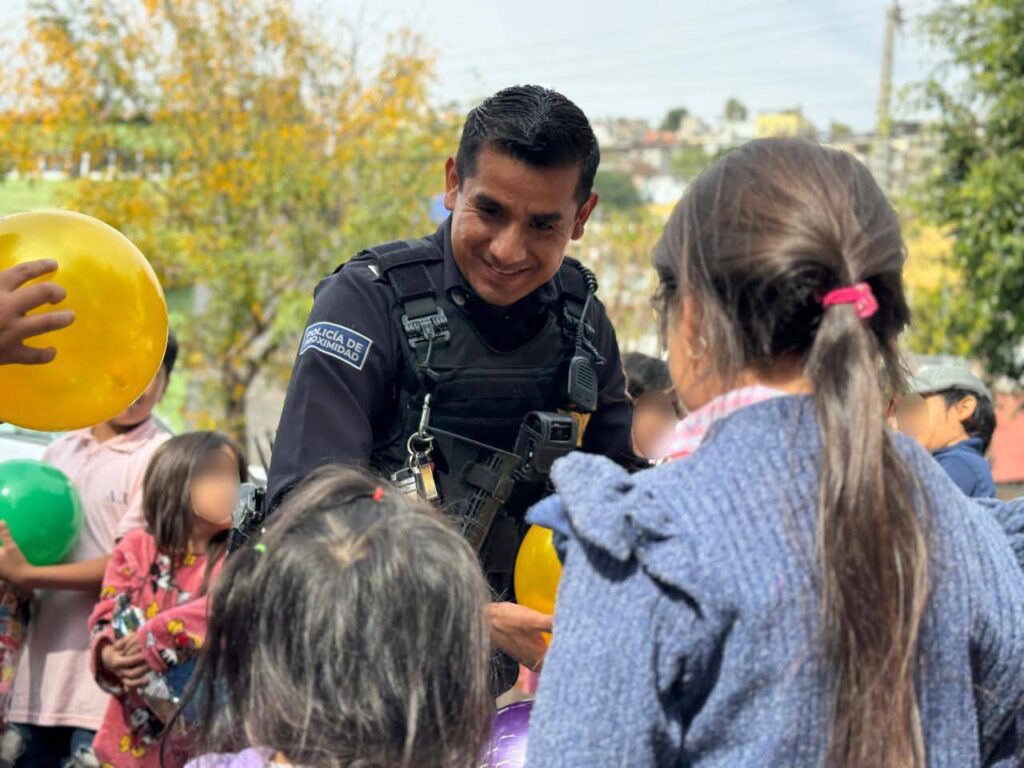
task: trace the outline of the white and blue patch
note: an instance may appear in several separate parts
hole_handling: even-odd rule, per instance
[[[329,322],[319,322],[306,327],[300,349],[300,356],[308,350],[313,349],[350,365],[358,370],[362,370],[373,342],[371,339],[349,328]]]

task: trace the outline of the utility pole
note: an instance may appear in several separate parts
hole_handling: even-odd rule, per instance
[[[896,32],[902,22],[902,15],[897,1],[895,0],[887,10],[878,108],[876,133],[874,145],[874,173],[879,184],[885,192],[889,194],[891,183],[891,119],[892,73]]]

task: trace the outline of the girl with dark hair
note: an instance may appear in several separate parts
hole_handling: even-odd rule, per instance
[[[176,701],[164,673],[197,653],[206,634],[207,591],[221,567],[240,485],[248,475],[241,449],[227,437],[215,432],[194,432],[171,438],[155,453],[143,480],[143,510],[147,528],[131,531],[117,544],[106,572],[101,597],[88,623],[92,632],[92,669],[99,685],[113,695],[93,746],[100,763],[121,766],[161,766],[161,744]],[[162,765],[169,767],[185,763],[179,739],[171,739]]]
[[[629,352],[622,355],[623,368],[626,378],[626,389],[633,406],[632,436],[634,452],[640,457],[650,460],[660,459],[664,442],[680,418],[678,403],[674,394],[667,364],[663,360],[638,352]]]
[[[431,509],[413,502],[358,471],[327,467],[313,473],[288,496],[259,542],[234,552],[213,595],[208,639],[187,709],[198,707],[200,726],[198,753],[208,755],[190,763],[190,768],[253,767],[281,763],[322,768],[476,768],[488,734],[493,705],[488,686],[489,640],[483,611],[489,594],[474,552],[461,536]]]
[[[800,140],[753,141],[721,158],[694,182],[671,216],[655,255],[672,380],[689,415],[675,431],[674,462],[630,477],[602,458],[572,453],[552,472],[558,495],[533,508],[531,520],[557,530],[565,556],[553,633],[531,725],[528,762],[532,766],[820,766],[863,768],[1010,765],[1016,742],[1014,719],[1024,703],[1024,582],[1006,537],[990,515],[964,497],[919,445],[885,428],[883,391],[903,391],[897,338],[910,319],[901,277],[905,256],[897,216],[866,168],[848,154]]]

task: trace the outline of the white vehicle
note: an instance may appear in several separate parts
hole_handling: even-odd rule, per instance
[[[24,429],[5,423],[0,423],[0,462],[16,459],[40,459],[46,447],[58,435]]]
[[[63,433],[57,432],[42,432],[26,429],[9,424],[0,422],[0,462],[17,459],[41,459],[46,447]],[[265,468],[258,464],[251,464],[248,468],[251,481],[256,484],[262,486],[266,485],[267,477]],[[164,422],[157,417],[159,426],[169,433],[173,434],[173,430]]]

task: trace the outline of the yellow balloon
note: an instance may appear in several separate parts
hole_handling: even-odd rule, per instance
[[[537,526],[531,526],[523,540],[517,555],[514,574],[514,585],[516,597],[518,603],[546,614],[553,614],[558,586],[562,571],[562,567],[552,541],[552,530]]]
[[[59,263],[58,271],[39,280],[56,282],[65,288],[68,297],[56,307],[75,310],[75,322],[69,327],[27,340],[28,346],[57,348],[55,360],[43,365],[0,365],[0,421],[38,430],[66,430],[91,426],[117,416],[139,397],[159,370],[167,342],[168,324],[166,303],[156,275],[142,253],[121,233],[97,219],[70,211],[37,211],[0,217],[0,270],[27,261],[51,257]],[[33,312],[48,311],[55,307],[44,307]]]

